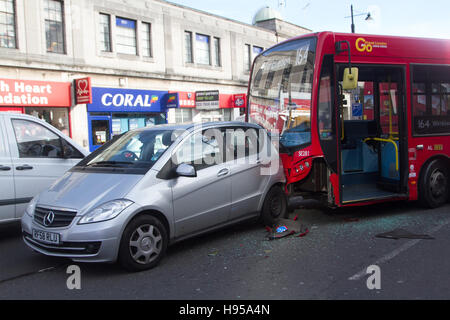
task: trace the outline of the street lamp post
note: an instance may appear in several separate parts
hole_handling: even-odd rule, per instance
[[[354,17],[363,15],[367,15],[365,19],[366,20],[372,20],[372,18],[370,12],[357,14],[355,16],[353,13],[353,5],[351,5],[351,16],[344,18],[348,18],[351,17],[351,32],[354,33],[355,33],[355,30]]]
[[[355,33],[355,29],[353,12],[353,5],[351,5],[351,32],[354,33]]]

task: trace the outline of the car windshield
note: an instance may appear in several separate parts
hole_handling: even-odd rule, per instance
[[[271,48],[256,58],[254,65],[252,75],[249,99],[249,120],[254,123],[258,123],[270,131],[280,134],[280,142],[284,147],[295,148],[311,142],[311,100],[316,41],[315,37],[290,41]]]
[[[175,140],[174,130],[148,130],[144,129],[130,131],[126,133],[105,148],[101,148],[89,155],[86,159],[79,163],[78,167],[101,168],[114,168],[137,169],[143,169],[146,171],[151,168],[164,152]]]

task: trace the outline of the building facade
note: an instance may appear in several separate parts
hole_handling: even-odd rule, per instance
[[[46,120],[91,151],[116,134],[138,127],[169,122],[232,120],[239,116],[248,81],[252,60],[262,50],[290,37],[312,31],[283,21],[277,16],[271,16],[269,8],[260,9],[257,21],[251,25],[159,0],[0,0],[0,111],[17,112],[31,114]],[[77,93],[89,92],[87,101],[75,99]]]

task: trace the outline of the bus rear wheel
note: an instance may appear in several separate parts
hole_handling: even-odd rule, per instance
[[[433,160],[425,169],[420,179],[419,190],[419,200],[423,206],[430,208],[435,208],[440,206],[444,204],[448,200],[449,194],[449,173],[448,169],[443,161],[439,160]]]

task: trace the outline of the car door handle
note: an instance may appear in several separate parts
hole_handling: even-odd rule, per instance
[[[228,174],[229,173],[229,169],[225,168],[223,169],[221,169],[217,174],[218,177],[224,176]]]
[[[11,168],[7,166],[0,165],[0,171],[7,171],[11,170]]]
[[[29,170],[33,169],[33,167],[26,164],[21,166],[16,167],[17,170]]]
[[[424,148],[423,144],[418,145],[416,146],[416,150],[423,150]]]

